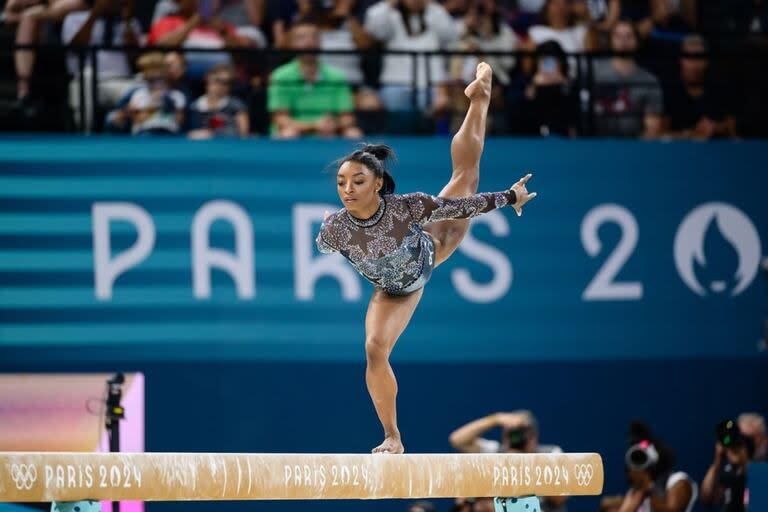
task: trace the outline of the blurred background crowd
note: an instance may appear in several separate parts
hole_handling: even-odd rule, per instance
[[[496,135],[693,139],[766,137],[767,106],[759,100],[768,86],[768,4],[763,0],[84,0],[5,0],[0,23],[0,129],[6,131],[97,132],[132,135],[178,135],[192,138],[266,136],[289,138],[308,136],[358,138],[368,134],[451,134],[467,108],[463,91],[480,59],[493,66],[495,85],[489,133]]]

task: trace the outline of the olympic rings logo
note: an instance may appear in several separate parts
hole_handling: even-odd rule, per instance
[[[31,490],[37,478],[37,470],[35,465],[19,464],[11,464],[11,476],[18,490]]]
[[[587,486],[591,481],[594,475],[592,464],[575,464],[574,468],[574,472],[576,479],[577,484],[581,486]]]

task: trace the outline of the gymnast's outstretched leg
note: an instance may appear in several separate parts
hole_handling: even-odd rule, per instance
[[[476,79],[464,90],[470,101],[470,106],[460,129],[453,137],[451,147],[452,175],[450,180],[438,196],[452,198],[469,196],[477,193],[479,181],[479,165],[484,143],[488,109],[490,103],[492,79],[492,70],[488,64],[482,62],[477,66]],[[469,219],[457,219],[426,224],[423,228],[435,238],[436,266],[446,260],[456,249],[468,230]]]

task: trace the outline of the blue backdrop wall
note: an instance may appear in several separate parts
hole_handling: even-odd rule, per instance
[[[353,147],[345,142],[212,141],[16,138],[0,140],[0,371],[141,370],[147,374],[147,438],[149,450],[248,451],[366,451],[381,435],[364,387],[363,317],[370,289],[339,256],[320,256],[312,243],[324,210],[337,207],[333,169],[322,173],[326,164]],[[521,219],[506,210],[478,218],[459,252],[435,273],[415,317],[394,352],[401,386],[400,417],[409,451],[446,451],[449,432],[471,418],[498,410],[527,407],[539,415],[543,439],[573,451],[600,451],[606,459],[608,492],[624,492],[621,464],[628,421],[643,417],[677,449],[680,466],[701,479],[712,451],[712,427],[717,420],[745,409],[768,410],[765,346],[760,343],[766,310],[765,247],[768,232],[767,177],[763,163],[768,145],[761,143],[670,144],[606,141],[489,140],[481,171],[481,190],[504,190],[530,169],[535,174],[529,188],[540,193]],[[449,139],[390,139],[401,160],[394,170],[399,190],[437,193],[450,175]],[[593,510],[595,499],[572,502],[571,510]],[[318,508],[359,510],[360,504],[318,504]],[[207,504],[164,504],[166,509],[213,508]],[[365,504],[366,509],[397,510],[402,503]],[[298,504],[268,504],[248,508],[297,509]],[[216,508],[245,509],[243,504],[217,504]]]

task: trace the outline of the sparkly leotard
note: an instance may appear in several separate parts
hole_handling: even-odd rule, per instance
[[[386,195],[380,199],[379,208],[373,216],[365,220],[355,218],[344,208],[329,216],[323,223],[316,241],[318,249],[323,253],[340,252],[356,268],[358,272],[375,286],[393,295],[406,295],[424,286],[429,278],[435,263],[434,241],[422,228],[425,223],[456,219],[470,218],[516,202],[514,190],[504,192],[482,193],[460,198],[441,198],[422,193],[399,195]]]

